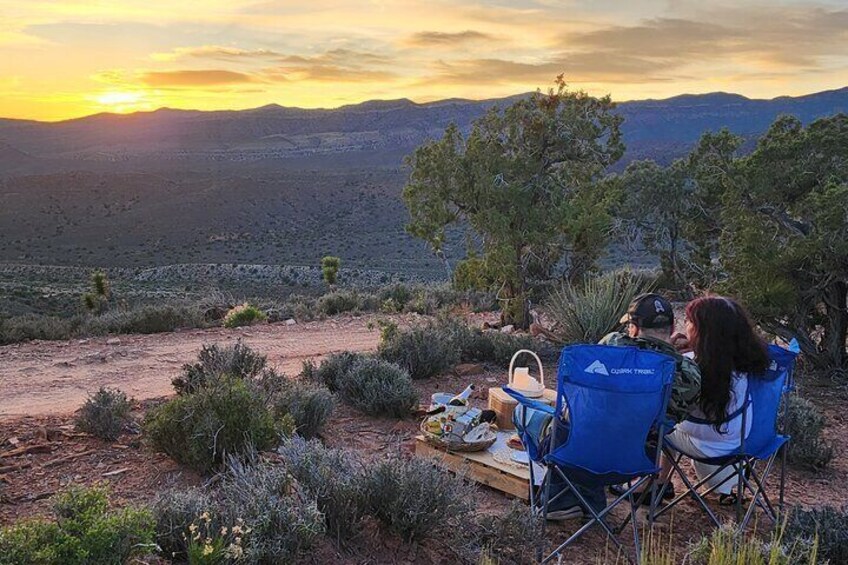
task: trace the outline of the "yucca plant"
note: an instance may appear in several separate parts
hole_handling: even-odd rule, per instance
[[[652,285],[647,276],[627,270],[618,270],[596,277],[587,277],[579,284],[566,281],[558,288],[552,291],[543,307],[553,323],[553,332],[562,343],[594,343],[619,326],[619,321],[631,301],[639,294],[649,291]]]

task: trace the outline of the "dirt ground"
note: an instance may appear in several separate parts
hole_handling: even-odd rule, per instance
[[[271,325],[239,330],[200,330],[150,336],[120,336],[120,345],[107,345],[105,338],[70,343],[42,342],[0,348],[0,408],[0,526],[50,512],[50,496],[71,484],[109,483],[116,504],[148,502],[164,488],[203,484],[203,479],[164,456],[150,451],[138,434],[125,433],[112,445],[74,431],[71,412],[80,405],[87,392],[102,384],[118,386],[142,401],[171,394],[170,382],[184,363],[193,359],[203,343],[217,341],[226,343],[241,338],[284,371],[295,375],[303,360],[342,350],[367,350],[375,347],[379,336],[367,328],[367,318],[344,318],[295,326]],[[828,420],[827,435],[839,452],[830,469],[819,474],[789,469],[786,494],[787,504],[840,506],[848,503],[848,461],[842,456],[848,447],[848,417],[842,408],[847,397],[844,389],[805,383],[804,394],[822,408]],[[324,433],[324,441],[332,446],[354,449],[374,458],[395,454],[411,457],[418,423],[414,418],[399,420],[370,418],[340,403]],[[304,559],[316,563],[457,563],[457,548],[446,547],[437,540],[420,545],[406,545],[371,524],[357,546],[341,553],[327,541]],[[499,384],[506,378],[503,370],[484,369],[469,376],[444,375],[416,383],[423,401],[436,391],[461,391],[469,382],[478,385],[472,402],[485,408],[488,388]],[[709,529],[709,523],[693,503],[685,502],[659,526],[660,536],[671,536],[672,545],[680,548]],[[593,531],[567,553],[564,562],[580,564],[601,563],[609,545],[599,531]],[[503,512],[510,504],[508,497],[481,485],[479,489],[479,512]],[[564,540],[578,525],[572,522],[551,526],[549,540]],[[151,401],[138,402],[133,415],[140,420]],[[713,503],[713,508],[722,515],[731,515]],[[621,509],[613,517],[623,518]]]
[[[288,374],[298,374],[304,360],[342,351],[362,351],[375,348],[379,340],[379,331],[367,328],[370,317],[343,317],[288,326],[284,323],[262,325],[236,329],[215,328],[146,335],[128,335],[67,341],[36,341],[0,347],[0,420],[28,416],[67,414],[77,409],[90,393],[102,386],[117,387],[139,401],[172,394],[171,381],[183,364],[194,360],[202,345],[212,343],[230,344],[239,339],[268,356],[269,364]],[[412,321],[413,316],[396,317],[402,322]]]

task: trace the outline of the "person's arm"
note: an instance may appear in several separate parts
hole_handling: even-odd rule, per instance
[[[701,376],[699,368],[694,362],[687,358],[678,359],[678,366],[675,375],[668,407],[668,414],[677,422],[683,421],[690,412],[697,406],[701,385]]]

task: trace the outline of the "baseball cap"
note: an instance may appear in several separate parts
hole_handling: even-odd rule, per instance
[[[621,318],[620,323],[633,323],[642,328],[660,328],[674,326],[674,312],[671,303],[660,295],[653,293],[647,293],[638,296],[633,300],[629,306],[626,314]]]

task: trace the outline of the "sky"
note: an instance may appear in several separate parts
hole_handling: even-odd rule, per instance
[[[333,107],[375,99],[409,98],[419,103],[453,97],[487,99],[547,88],[561,72],[570,86],[597,95],[609,94],[618,101],[718,91],[734,92],[756,98],[796,95],[848,86],[848,0],[697,0],[367,0],[358,2],[238,0],[0,0],[0,116],[55,121],[106,111],[123,113],[167,107],[201,109],[244,109],[274,103],[286,106]]]

